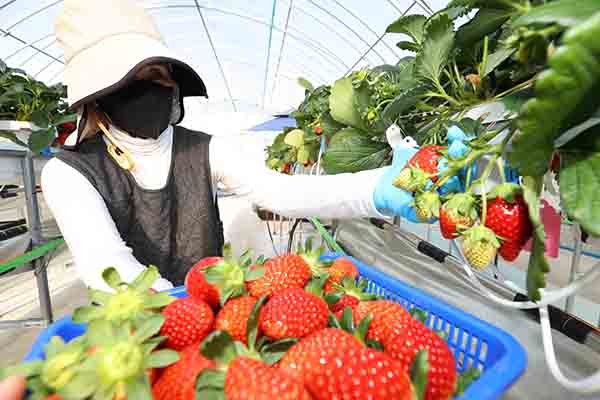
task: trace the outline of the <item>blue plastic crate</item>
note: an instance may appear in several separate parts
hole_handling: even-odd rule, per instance
[[[430,328],[446,332],[448,336],[448,342],[457,363],[457,367],[460,372],[471,367],[478,368],[482,371],[481,377],[469,387],[463,396],[456,399],[490,400],[499,398],[523,373],[527,364],[526,353],[523,348],[511,335],[492,325],[443,302],[420,290],[407,285],[357,260],[353,259],[359,269],[361,277],[369,280],[368,290],[391,300],[398,302],[408,309],[415,307],[425,310],[429,313],[427,324]],[[73,323],[69,316],[53,324],[40,334],[25,360],[43,359],[43,348],[52,336],[58,336],[68,341],[84,333],[86,326]],[[185,288],[181,287],[169,291],[176,297],[186,297]],[[332,255],[324,258],[331,260],[338,256]]]

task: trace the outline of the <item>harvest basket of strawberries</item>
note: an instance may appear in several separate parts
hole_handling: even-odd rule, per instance
[[[188,274],[184,286],[158,294],[150,289],[159,272],[152,265],[132,283],[124,283],[114,267],[107,269],[102,276],[114,292],[90,291],[92,305],[77,309],[73,315],[57,322],[41,334],[22,364],[0,371],[0,378],[12,374],[26,375],[31,399],[284,399],[496,399],[525,371],[526,357],[523,348],[507,333],[350,257],[323,253],[323,248],[313,249],[309,240],[304,248],[266,260],[254,260],[248,251],[238,259],[233,258],[229,246],[224,248],[224,257],[202,259]]]

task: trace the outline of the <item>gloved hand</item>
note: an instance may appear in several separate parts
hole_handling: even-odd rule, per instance
[[[394,179],[398,176],[406,164],[418,150],[418,147],[410,145],[409,142],[405,142],[395,147],[394,151],[392,164],[379,180],[374,191],[374,202],[375,206],[380,213],[387,216],[400,216],[414,222],[420,222],[416,215],[413,205],[414,200],[412,194],[400,189],[396,188],[393,184]]]

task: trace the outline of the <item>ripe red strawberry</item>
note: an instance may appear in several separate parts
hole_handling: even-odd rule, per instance
[[[206,257],[195,264],[187,274],[185,280],[185,284],[186,290],[189,296],[205,301],[212,307],[214,308],[218,307],[220,301],[220,297],[218,288],[207,282],[203,270],[211,266],[223,261],[223,257]]]
[[[167,336],[165,343],[167,347],[179,351],[192,344],[202,341],[212,329],[214,320],[213,312],[211,308],[206,302],[190,297],[186,297],[174,301],[165,308],[162,313],[165,317],[165,321],[160,331],[162,336]]]
[[[348,347],[344,352],[339,351],[335,354],[329,354],[319,359],[319,363],[313,365],[306,375],[305,385],[316,400],[342,399],[347,400],[361,400],[365,399],[378,400],[414,400],[414,391],[407,373],[399,368],[399,364],[385,354],[366,347]]]
[[[457,379],[457,373],[453,356],[445,341],[438,335],[414,318],[397,320],[391,324],[387,330],[388,335],[384,343],[385,353],[399,361],[403,371],[410,374],[410,368],[418,351],[426,349],[428,353],[429,370],[427,374],[427,382],[425,390],[425,400],[445,400],[451,398],[455,390]]]
[[[430,175],[438,174],[438,162],[441,157],[440,151],[443,150],[443,146],[431,145],[427,145],[420,148],[413,156],[408,162],[407,165],[417,167]],[[437,177],[430,177],[433,182],[437,181]]]
[[[335,292],[326,296],[325,300],[330,304],[330,308],[333,313],[340,313],[347,307],[353,308],[362,301],[368,301],[375,300],[377,296],[366,291],[369,282],[365,279],[361,279],[357,284],[356,278],[344,277],[341,285],[337,284],[332,284]],[[338,301],[332,304],[330,300],[334,300],[341,295],[341,297]]]
[[[326,327],[328,323],[328,307],[324,300],[317,296],[302,289],[296,288],[291,288],[276,292],[261,310],[260,315],[260,327],[263,333],[267,336],[274,339],[293,338],[301,338]]]
[[[518,256],[521,250],[532,235],[532,226],[529,218],[528,209],[522,195],[522,190],[517,184],[503,184],[496,187],[491,195],[494,199],[488,202],[487,209],[487,216],[485,225],[493,230],[496,235],[501,238],[501,245],[497,252],[507,261],[514,261]]]
[[[378,342],[383,343],[387,335],[388,326],[395,321],[407,319],[412,317],[409,312],[404,309],[400,304],[387,300],[373,300],[359,303],[353,310],[354,323],[358,325],[358,323],[370,314],[372,317],[366,337],[367,340],[374,340]]]
[[[300,381],[306,383],[308,373],[319,365],[320,359],[345,352],[348,348],[359,348],[363,346],[358,339],[351,334],[340,329],[331,328],[327,328],[316,332],[302,339],[297,343],[291,347],[279,362],[278,368],[286,372]]]
[[[180,354],[180,359],[176,363],[171,365],[164,370],[161,376],[152,389],[153,400],[196,400],[196,381],[199,374],[204,370],[208,368],[215,368],[215,363],[205,358],[200,352],[200,345],[196,343],[185,348]]]
[[[224,389],[227,400],[302,400],[312,400],[311,396],[305,388],[304,385],[282,371],[260,361],[246,357],[238,357],[229,364],[225,378],[225,385]]]
[[[349,277],[355,279],[359,277],[359,272],[357,268],[353,262],[347,258],[341,257],[336,259],[327,271],[330,275],[328,279],[325,284],[324,289],[325,293],[331,293],[336,291],[333,285],[336,284],[340,285],[344,277]]]
[[[478,216],[476,207],[475,206],[476,200],[471,194],[465,193],[459,193],[454,195],[440,208],[439,219],[442,236],[447,239],[455,239],[458,235],[458,231],[467,229],[473,226],[476,221]]]
[[[285,254],[270,259],[263,265],[265,272],[262,277],[253,281],[247,283],[247,287],[251,295],[258,298],[264,295],[271,296],[278,291],[289,288],[303,288],[311,277],[311,270],[309,266],[301,256],[294,254]]]
[[[215,330],[222,330],[228,332],[234,340],[240,341],[247,345],[247,321],[258,299],[250,296],[243,296],[232,299],[227,302],[217,315],[215,322]]]

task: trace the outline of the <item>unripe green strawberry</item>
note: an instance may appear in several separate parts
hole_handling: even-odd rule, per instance
[[[418,168],[409,165],[403,169],[393,182],[393,185],[398,188],[404,190],[408,192],[413,192],[424,189],[430,177],[430,175],[424,171]]]
[[[494,232],[490,229],[479,224],[463,233],[464,239],[462,246],[465,257],[471,266],[479,270],[485,269],[494,259],[497,253],[497,249],[500,247],[500,243]]]
[[[420,192],[415,195],[415,208],[416,214],[419,219],[424,222],[430,221],[433,217],[437,218],[439,216],[439,212],[441,205],[440,197],[438,193],[434,191],[428,191],[424,192]]]

